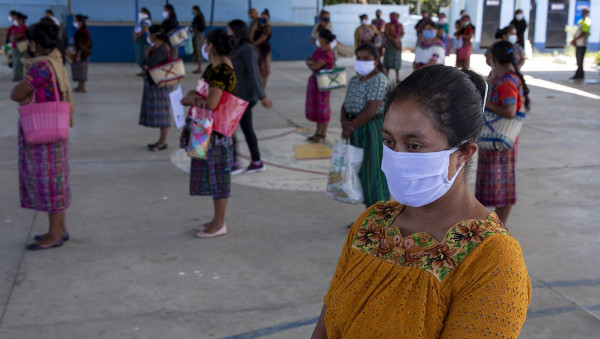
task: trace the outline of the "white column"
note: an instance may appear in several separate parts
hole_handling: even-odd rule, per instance
[[[537,7],[536,14],[537,12],[536,19],[536,25],[535,30],[534,45],[540,43],[545,43],[546,37],[546,30],[548,10],[548,0],[537,0],[536,7]]]
[[[500,28],[503,28],[509,25],[513,18],[515,9],[513,0],[502,0],[501,3],[501,7],[500,24]]]
[[[590,19],[592,20],[592,24],[590,33],[591,33],[587,43],[594,43],[596,44],[600,42],[600,0],[590,0]]]

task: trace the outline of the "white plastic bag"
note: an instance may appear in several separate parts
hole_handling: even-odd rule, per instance
[[[363,202],[363,194],[362,185],[358,176],[363,158],[363,149],[348,144],[347,140],[339,140],[335,142],[332,152],[327,189],[327,196],[331,198],[342,202],[355,204]]]

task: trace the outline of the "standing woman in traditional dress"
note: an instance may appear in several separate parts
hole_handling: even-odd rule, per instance
[[[396,80],[399,80],[399,74],[402,64],[402,44],[401,40],[404,35],[403,25],[399,21],[399,14],[393,11],[390,15],[390,23],[386,24],[385,29],[386,42],[384,60],[384,67],[388,75],[390,70],[395,70],[396,76]]]
[[[138,16],[138,20],[134,28],[134,42],[136,46],[136,60],[139,67],[142,68],[142,72],[137,75],[144,76],[143,68],[145,55],[149,45],[148,41],[149,39],[148,33],[148,29],[152,24],[150,11],[146,8],[142,7],[139,12]]]
[[[26,142],[20,120],[18,141],[19,149],[19,174],[21,207],[48,213],[49,217],[49,229],[46,234],[34,236],[36,241],[28,246],[28,250],[39,250],[62,246],[64,241],[70,239],[66,227],[66,211],[69,207],[71,199],[69,180],[68,141],[61,141],[53,143],[30,145]],[[34,95],[37,103],[56,101],[57,93],[60,101],[71,102],[71,127],[74,123],[73,115],[74,110],[70,83],[63,62],[61,54],[57,48],[59,28],[53,24],[41,23],[32,26],[27,35],[34,57],[22,59],[28,68],[24,80],[15,86],[12,91],[11,99],[23,105],[31,103]]]
[[[355,48],[357,48],[363,44],[367,43],[371,43],[376,44],[382,40],[379,35],[380,33],[376,27],[368,20],[368,14],[363,14],[358,17],[361,21],[361,24],[356,29],[354,34]]]
[[[210,238],[227,234],[227,228],[225,222],[225,217],[228,199],[230,196],[231,186],[230,182],[233,150],[232,138],[217,132],[213,131],[210,137],[210,143],[206,159],[200,159],[192,158],[190,174],[190,195],[212,195],[214,205],[214,215],[211,221],[196,227],[196,236],[200,238]],[[235,38],[228,35],[224,30],[218,29],[208,33],[202,50],[206,57],[211,63],[205,70],[202,77],[210,86],[207,98],[202,98],[194,91],[190,91],[181,101],[182,105],[203,107],[213,111],[217,106],[224,92],[235,94],[237,81],[232,62],[228,56],[236,46]]]
[[[254,45],[256,46],[259,52],[259,65],[263,84],[263,88],[266,88],[269,75],[270,76],[272,51],[271,48],[270,41],[272,34],[272,27],[270,24],[270,17],[269,10],[265,9],[262,13],[252,37]]]
[[[205,19],[203,14],[199,6],[193,6],[192,11],[194,16],[190,30],[193,35],[192,40],[193,50],[192,61],[196,62],[198,66],[196,70],[192,73],[197,74],[202,73],[202,65],[203,59],[201,50],[204,39],[204,34],[206,26]]]
[[[363,203],[368,207],[379,201],[389,200],[389,193],[384,174],[381,170],[382,150],[383,141],[382,130],[384,105],[382,103],[389,81],[382,71],[377,47],[370,43],[359,46],[356,50],[355,70],[358,74],[350,79],[341,112],[342,138],[349,139],[351,144],[364,150],[362,162],[359,175],[363,189],[364,197]]]
[[[157,87],[148,72],[149,69],[172,59],[173,50],[169,42],[169,39],[161,25],[155,24],[149,28],[151,46],[148,48],[144,64],[145,69],[144,86],[139,123],[139,125],[156,128],[160,128],[160,134],[158,142],[146,145],[150,151],[158,151],[168,149],[167,138],[171,123],[170,104],[169,93],[173,90],[172,86]]]
[[[28,17],[18,11],[14,16],[14,19],[10,37],[11,37],[12,52],[13,68],[13,81],[19,81],[23,80],[23,70],[24,72],[23,64],[21,60],[22,57],[25,56],[24,52],[19,51],[17,47],[18,42],[26,40],[27,27],[25,22]]]
[[[415,70],[427,66],[438,64],[444,64],[445,54],[445,47],[443,42],[437,35],[436,25],[432,22],[428,22],[424,27],[422,31],[422,36],[421,40],[417,42],[417,46],[415,50],[415,60],[413,63],[413,70]]]
[[[515,171],[519,144],[518,137],[512,148],[508,150],[479,150],[475,196],[484,206],[496,207],[495,211],[502,222],[506,223],[512,207],[516,202],[516,175]],[[513,45],[507,41],[500,41],[491,46],[491,65],[494,76],[492,81],[490,100],[486,105],[487,109],[502,117],[512,119],[524,107],[529,111],[530,103],[528,95],[529,90],[514,60]]]
[[[74,36],[74,46],[75,52],[74,59],[71,65],[73,81],[78,82],[78,86],[72,91],[77,92],[86,92],[85,84],[87,80],[88,66],[88,60],[91,54],[92,46],[92,41],[86,22],[88,17],[80,14],[75,16],[73,24],[76,29]]]
[[[457,49],[456,67],[465,69],[469,69],[470,65],[470,59],[472,52],[472,40],[475,33],[475,27],[471,24],[469,15],[464,15],[461,20],[461,28],[455,34],[456,38],[462,40],[461,47]]]
[[[335,56],[331,47],[331,42],[335,40],[336,36],[331,33],[331,31],[324,29],[319,34],[319,39],[317,44],[318,48],[311,57],[307,58],[306,64],[312,73],[308,81],[306,97],[305,111],[306,117],[309,121],[316,122],[317,126],[315,134],[307,139],[309,142],[322,142],[326,137],[327,129],[331,114],[330,99],[330,91],[320,91],[317,84],[316,74],[319,70],[328,69],[332,69],[335,65]]]
[[[172,4],[168,4],[163,7],[162,15],[164,19],[161,25],[167,37],[174,31],[179,28],[179,22],[174,8]],[[172,58],[178,58],[178,49],[174,48],[172,50]]]

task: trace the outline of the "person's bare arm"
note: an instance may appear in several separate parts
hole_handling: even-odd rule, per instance
[[[208,97],[204,98],[199,95],[195,91],[191,91],[181,100],[181,104],[185,106],[193,106],[203,107],[209,110],[214,110],[217,106],[223,94],[224,90],[214,87],[209,87]]]
[[[517,112],[516,106],[515,104],[507,105],[504,106],[496,104],[492,102],[487,102],[485,107],[494,113],[500,116],[511,119],[515,117]]]
[[[327,339],[327,334],[325,324],[326,304],[325,306],[324,304],[321,313],[311,337],[311,339]]]
[[[23,80],[14,87],[11,94],[11,100],[18,102],[22,105],[28,104],[30,100],[32,94],[35,88],[27,81]]]

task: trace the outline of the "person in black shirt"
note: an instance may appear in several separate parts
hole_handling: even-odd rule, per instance
[[[524,34],[527,28],[527,23],[524,18],[522,9],[518,9],[515,13],[514,19],[509,24],[516,28],[517,34],[517,42],[515,43],[519,44],[522,48],[525,48],[524,43]]]
[[[198,68],[192,73],[197,74],[202,72],[201,68],[203,59],[201,51],[202,46],[204,38],[204,33],[206,26],[204,15],[201,11],[199,6],[193,6],[192,11],[194,18],[191,26],[189,30],[193,35],[192,39],[194,52],[193,51],[192,60],[198,64]]]
[[[168,4],[164,6],[162,14],[164,20],[161,24],[162,28],[163,28],[167,35],[177,28],[179,28],[179,24],[174,8],[171,4]]]

